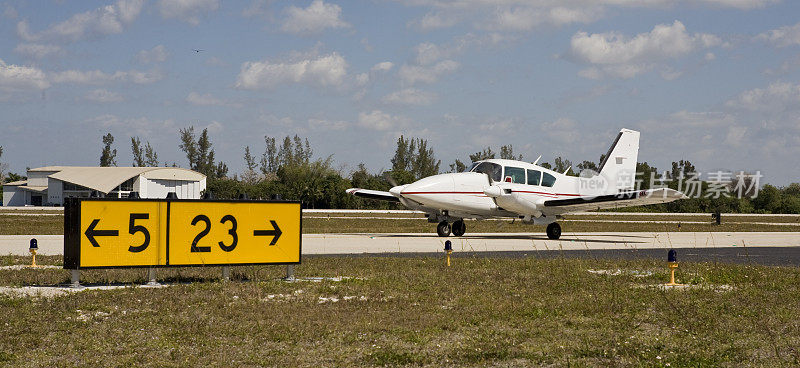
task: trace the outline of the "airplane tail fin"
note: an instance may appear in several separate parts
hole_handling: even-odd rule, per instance
[[[635,189],[635,181],[636,167],[638,155],[640,132],[627,129],[621,129],[618,135],[605,156],[599,168],[600,174],[606,181],[609,185],[607,190],[612,193],[616,193],[622,191]]]

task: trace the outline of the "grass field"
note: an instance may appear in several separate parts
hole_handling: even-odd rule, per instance
[[[339,281],[289,283],[278,280],[284,269],[276,266],[234,267],[233,282],[219,282],[219,267],[159,270],[160,279],[176,284],[160,289],[129,288],[46,298],[0,296],[0,364],[17,367],[72,366],[443,366],[794,366],[800,364],[800,271],[794,268],[682,263],[678,273],[679,280],[696,286],[686,290],[665,290],[655,287],[668,278],[663,262],[643,260],[562,259],[455,257],[453,267],[444,267],[442,258],[306,257],[296,271],[298,277],[347,277]],[[68,281],[68,272],[57,270],[0,270],[1,285],[51,285]],[[141,269],[83,271],[83,283],[144,283],[145,271]],[[0,257],[0,264],[23,264],[27,258]],[[589,273],[606,269],[623,271],[618,275]],[[44,263],[57,264],[59,257],[42,257]]]
[[[651,232],[689,231],[694,232],[739,231],[800,231],[800,215],[786,216],[723,216],[723,223],[720,227],[711,223],[710,216],[696,216],[692,215],[672,216],[637,215],[612,215],[593,214],[589,215],[568,215],[565,220],[560,221],[564,232],[604,232],[608,231]],[[427,222],[422,214],[364,214],[342,213],[329,214],[309,213],[303,216],[303,233],[396,233],[400,232],[421,233],[435,233],[435,225]],[[0,212],[0,235],[55,235],[63,233],[63,215],[17,215]],[[469,233],[502,232],[545,232],[545,226],[523,224],[519,221],[503,220],[493,220],[475,221],[467,220],[467,229]]]

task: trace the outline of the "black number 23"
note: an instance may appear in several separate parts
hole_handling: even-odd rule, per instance
[[[207,246],[197,246],[200,240],[210,232],[211,222],[209,218],[205,215],[198,215],[192,220],[191,225],[195,226],[200,222],[205,223],[205,228],[199,233],[195,237],[191,245],[190,252],[210,252],[211,248]],[[232,238],[232,241],[230,245],[225,245],[223,241],[219,241],[218,244],[223,251],[228,252],[234,250],[238,243],[238,236],[236,232],[237,228],[237,220],[231,215],[224,215],[219,223],[225,224],[227,222],[231,222],[231,227],[228,232]]]

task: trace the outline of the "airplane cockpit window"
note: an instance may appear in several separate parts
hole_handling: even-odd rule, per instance
[[[476,166],[480,164],[482,162],[473,162],[470,168],[468,168],[470,169],[465,171],[469,172],[472,172]]]
[[[556,178],[550,174],[545,172],[542,179],[541,185],[547,187],[551,187],[555,184]]]
[[[501,181],[502,166],[494,163],[488,162],[482,162],[475,166],[472,170],[472,172],[484,173],[489,175],[490,178],[494,181]]]
[[[536,170],[527,170],[527,184],[530,185],[540,185],[541,173],[540,171]]]
[[[522,168],[506,166],[505,168],[504,181],[522,184],[525,184],[525,169]]]

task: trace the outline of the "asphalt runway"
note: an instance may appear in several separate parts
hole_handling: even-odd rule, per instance
[[[564,233],[560,240],[551,240],[541,233],[500,233],[470,234],[460,237],[441,238],[434,234],[418,233],[376,234],[304,234],[302,238],[302,256],[342,255],[355,256],[416,256],[443,253],[444,241],[451,240],[455,256],[544,257],[619,258],[623,259],[642,258],[665,259],[668,249],[677,249],[681,261],[716,262],[730,262],[772,265],[800,265],[800,232],[672,232],[607,232],[603,233]],[[0,255],[29,255],[28,250],[30,238],[37,238],[40,255],[63,255],[63,235],[0,235]]]

